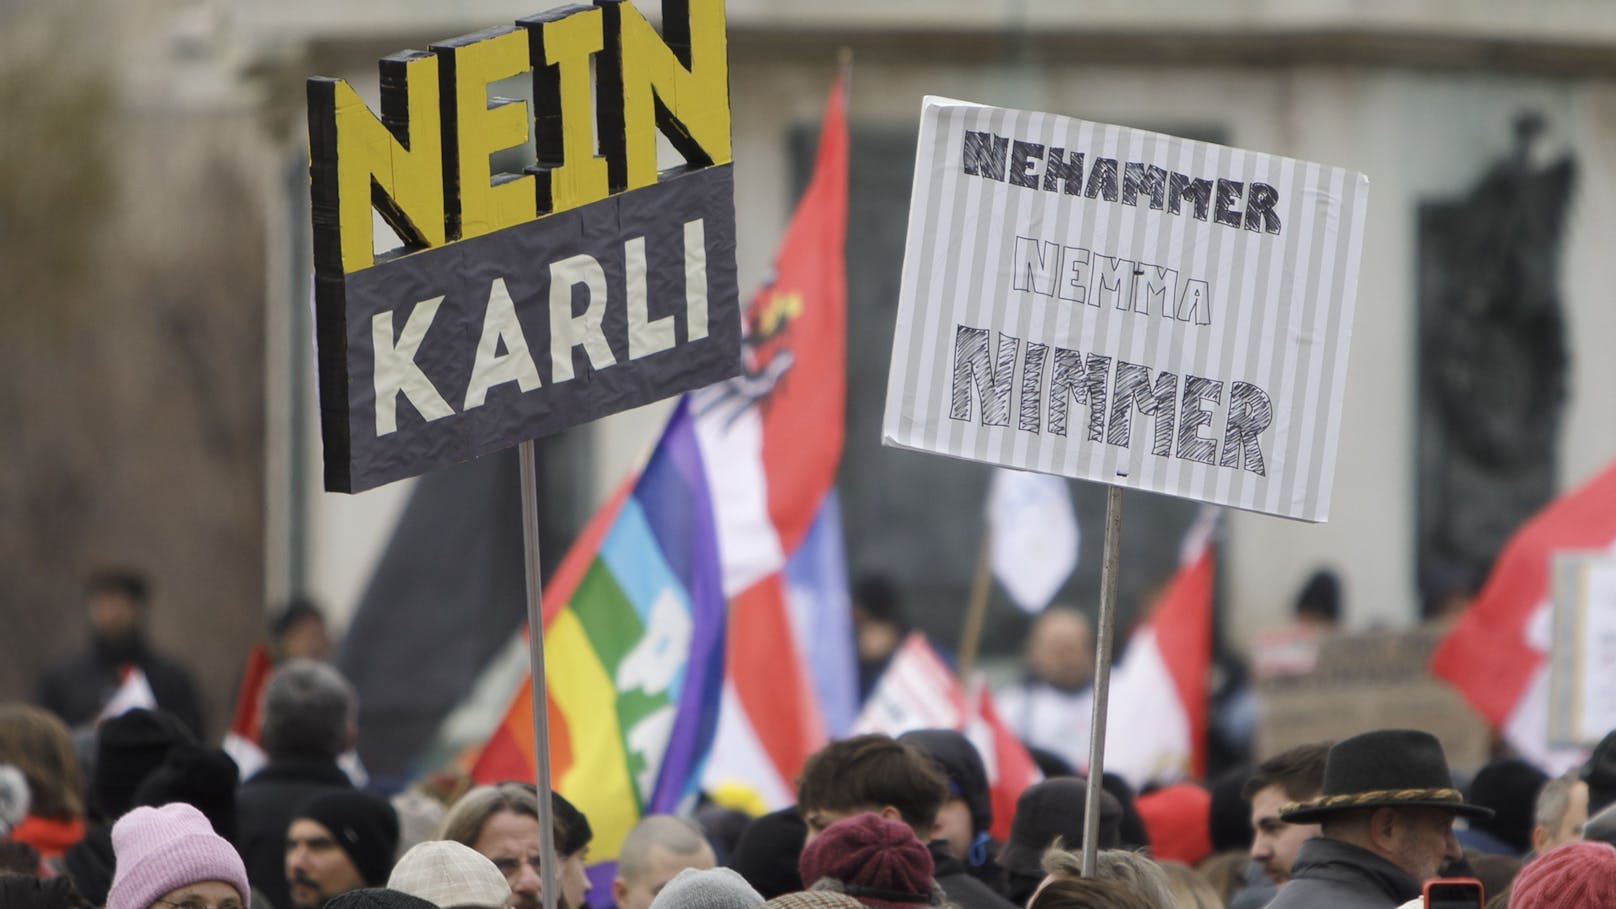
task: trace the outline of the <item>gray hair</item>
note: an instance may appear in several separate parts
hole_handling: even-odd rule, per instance
[[[507,812],[539,818],[536,790],[530,785],[508,780],[498,784],[479,786],[468,791],[450,807],[443,817],[436,838],[456,841],[468,846],[474,846],[489,818],[498,813]]]
[[[619,875],[626,879],[635,879],[650,870],[650,854],[653,847],[662,849],[677,856],[691,856],[710,848],[702,831],[689,821],[666,814],[653,814],[645,817],[636,824],[625,837],[617,860]]]
[[[260,742],[271,760],[286,758],[315,758],[334,759],[350,747],[352,733],[357,723],[358,697],[352,685],[333,667],[317,661],[300,659],[287,661],[271,675],[262,694]]]
[[[1153,861],[1141,853],[1120,849],[1105,849],[1097,851],[1094,878],[1122,883],[1142,896],[1156,909],[1176,909],[1178,904],[1166,872]],[[1047,874],[1060,878],[1081,878],[1081,854],[1065,849],[1062,841],[1058,841],[1042,855],[1041,865]]]
[[[1096,858],[1095,877],[1101,880],[1111,880],[1126,884],[1147,898],[1156,909],[1175,909],[1178,905],[1166,873],[1151,859],[1140,853],[1118,849],[1099,850]]]

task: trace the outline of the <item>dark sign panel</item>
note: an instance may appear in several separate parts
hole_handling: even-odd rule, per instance
[[[740,323],[735,272],[732,165],[690,171],[594,204],[383,263],[346,277],[344,322],[320,325],[321,351],[346,350],[341,390],[327,386],[321,398],[338,406],[325,409],[329,487],[356,492],[470,458],[732,376],[737,373]],[[332,439],[347,440],[349,450],[337,461],[330,460]]]
[[[740,319],[735,275],[733,189],[723,0],[663,0],[661,36],[627,0],[601,0],[594,6],[573,5],[432,45],[431,52],[404,51],[380,60],[380,109],[373,112],[347,82],[319,77],[308,80],[311,190],[322,423],[327,489],[355,493],[730,377],[740,369]],[[376,213],[404,240],[403,250],[383,258],[373,254]],[[500,81],[525,76],[533,81],[533,103],[488,95]],[[519,173],[493,173],[492,154],[526,147],[534,157]],[[686,167],[658,172],[657,132],[685,159]]]

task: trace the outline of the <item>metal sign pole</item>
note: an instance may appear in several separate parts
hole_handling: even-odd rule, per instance
[[[1107,492],[1101,591],[1097,627],[1090,751],[1084,818],[1081,872],[1084,877],[1094,877],[1097,859],[1100,806],[1111,662],[1120,553],[1121,505],[1122,488],[1112,485]]]
[[[519,444],[522,499],[524,558],[526,581],[527,616],[529,632],[531,696],[533,716],[540,839],[540,875],[543,909],[557,909],[559,899],[554,818],[550,781],[551,777],[541,602],[542,590],[539,553],[540,542],[538,520],[536,448],[532,439]]]

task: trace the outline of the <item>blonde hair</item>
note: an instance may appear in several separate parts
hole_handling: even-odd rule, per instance
[[[1157,863],[1165,875],[1175,900],[1177,909],[1224,909],[1225,903],[1205,877],[1199,872],[1185,864],[1174,860],[1163,860]]]

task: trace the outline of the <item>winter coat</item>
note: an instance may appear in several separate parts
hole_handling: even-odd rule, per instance
[[[1281,887],[1277,896],[1266,909],[1393,909],[1422,894],[1421,884],[1391,862],[1363,848],[1335,839],[1316,837],[1303,843],[1293,864],[1290,881]]]

